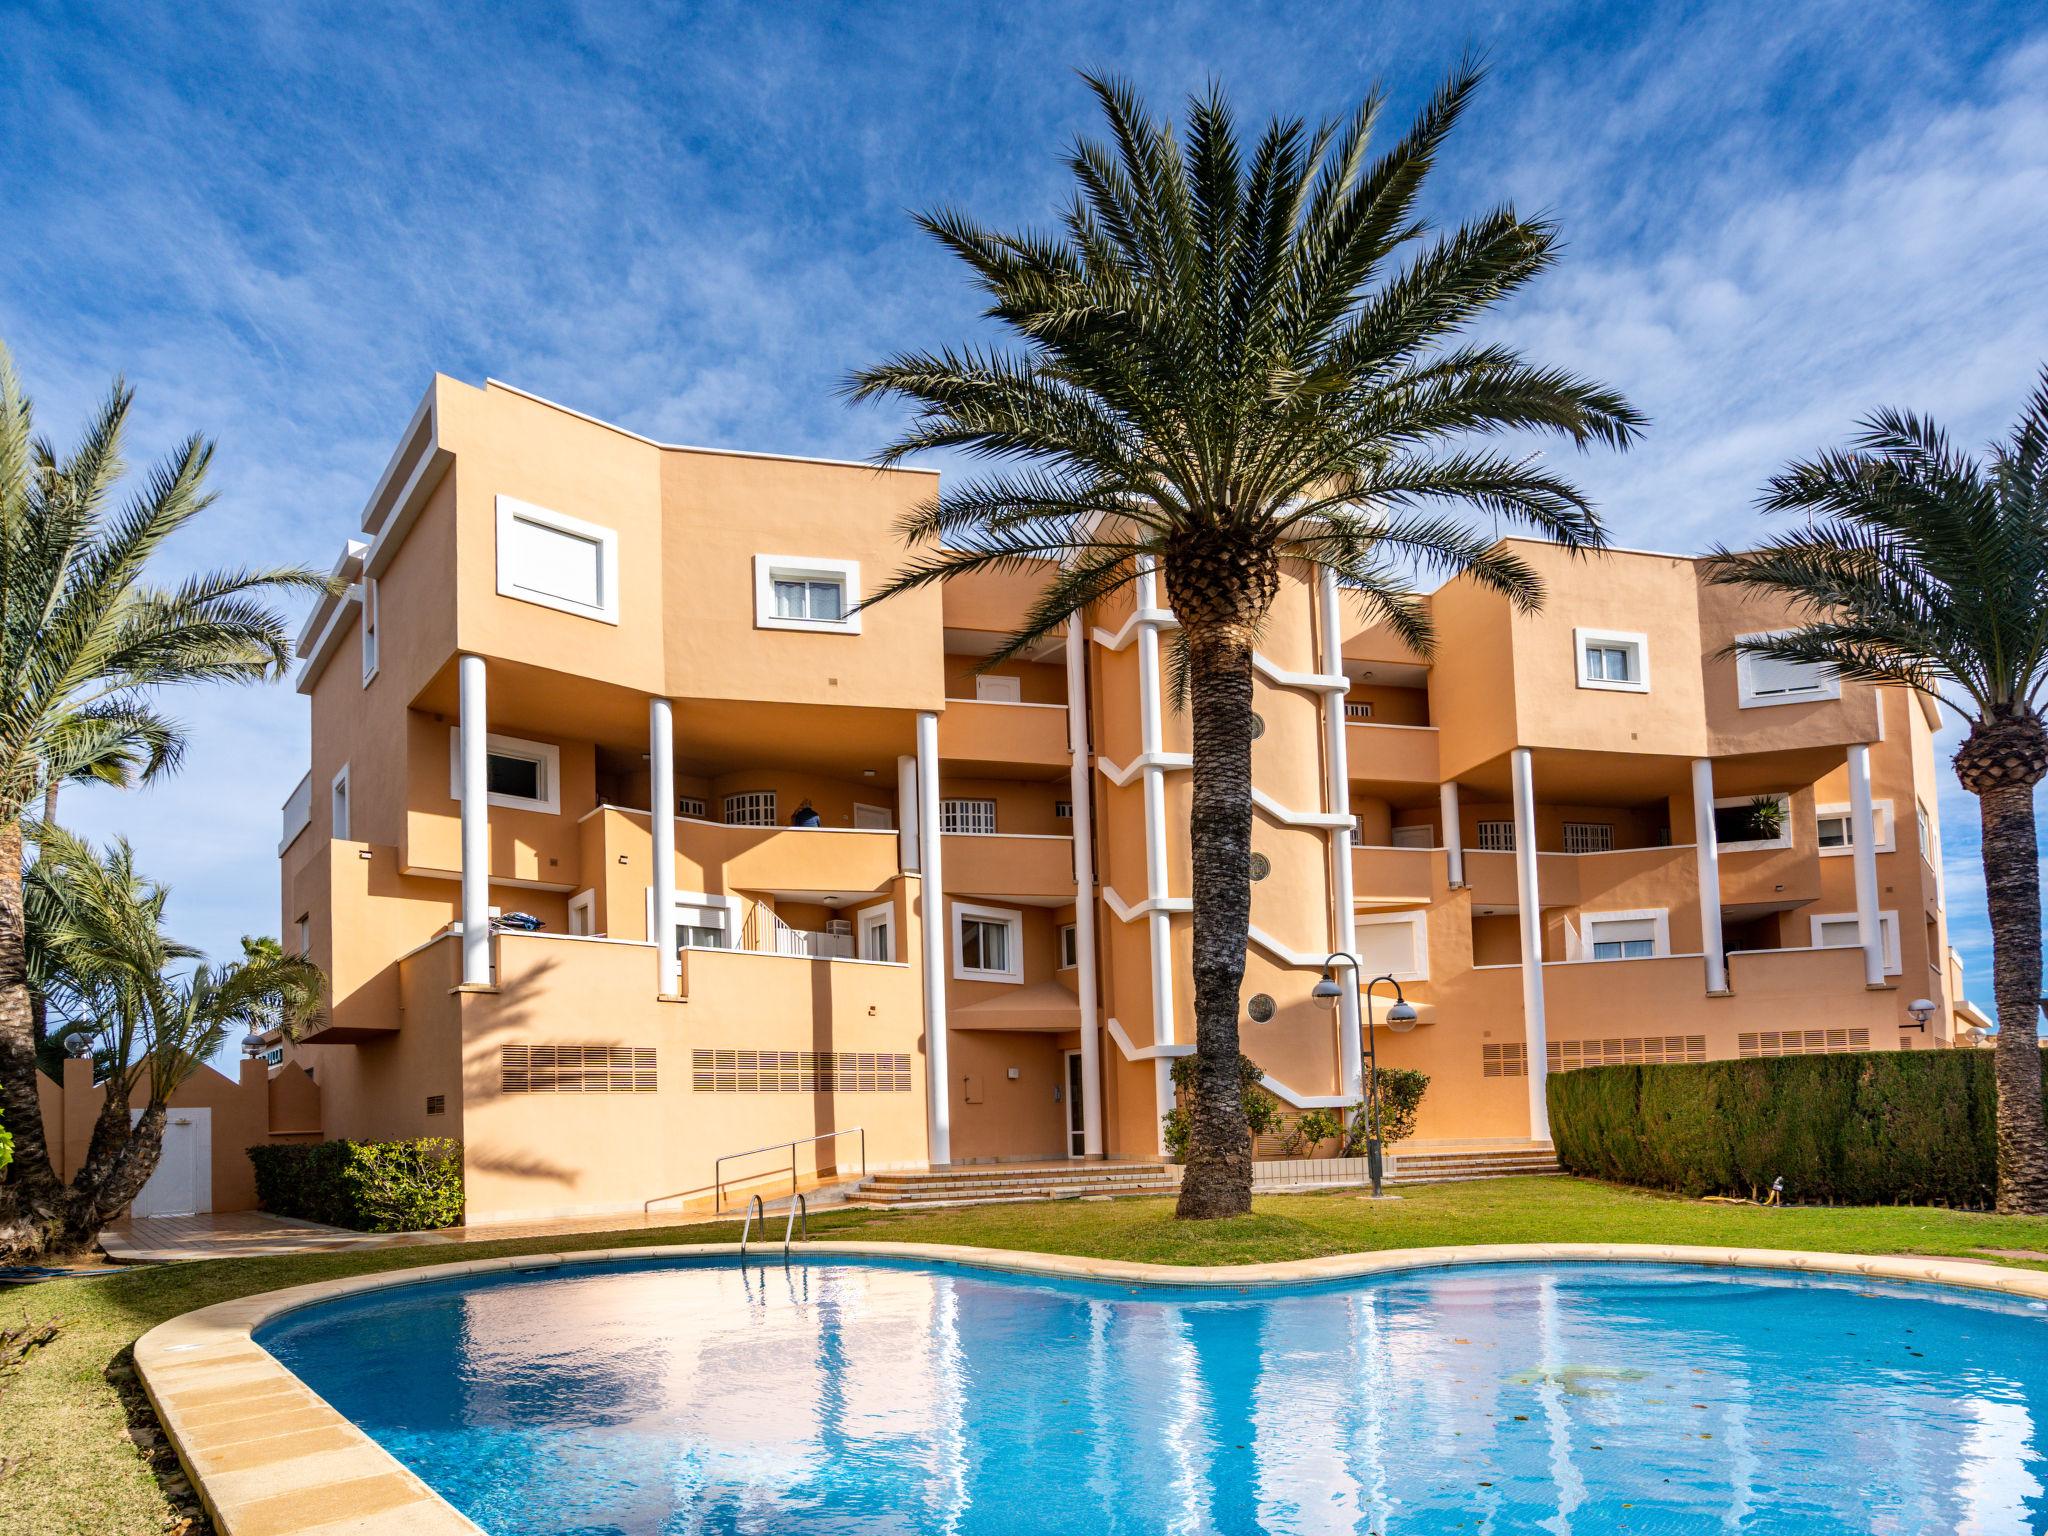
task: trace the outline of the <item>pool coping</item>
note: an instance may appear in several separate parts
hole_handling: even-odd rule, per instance
[[[727,1243],[601,1249],[422,1265],[301,1285],[217,1303],[164,1321],[134,1344],[135,1365],[150,1403],[220,1536],[487,1536],[482,1530],[253,1341],[254,1331],[285,1313],[364,1292],[504,1271],[539,1271],[570,1265],[737,1256],[741,1246]],[[1778,1270],[1946,1286],[2048,1301],[2048,1273],[1973,1261],[1704,1246],[1546,1243],[1402,1249],[1247,1265],[1186,1266],[925,1243],[819,1241],[799,1245],[801,1255],[896,1258],[1015,1274],[1186,1287],[1285,1286],[1472,1264],[1591,1261]],[[765,1260],[780,1257],[774,1245],[754,1245],[751,1253]]]

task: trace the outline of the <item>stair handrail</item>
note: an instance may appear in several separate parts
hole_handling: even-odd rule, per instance
[[[791,1246],[791,1233],[801,1221],[801,1240],[807,1242],[807,1199],[802,1193],[794,1195],[790,1206],[783,1242],[783,1254],[787,1259]]]
[[[798,1147],[851,1135],[859,1138],[860,1178],[867,1178],[867,1165],[864,1128],[859,1126],[824,1133],[783,1143],[776,1143],[726,1154],[714,1160],[714,1215],[721,1213],[723,1192],[722,1167],[724,1162],[769,1152],[788,1150],[790,1154],[789,1176],[792,1197],[797,1193],[798,1181],[796,1151]],[[778,1170],[770,1170],[754,1177],[765,1177]]]
[[[751,1198],[748,1206],[739,1247],[741,1258],[745,1258],[753,1220],[756,1210],[760,1212],[764,1230],[766,1225],[765,1205],[761,1196],[757,1194]]]

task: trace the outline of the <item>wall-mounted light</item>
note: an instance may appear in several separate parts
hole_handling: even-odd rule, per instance
[[[1913,1026],[1924,1033],[1932,1016],[1936,1010],[1936,1005],[1931,999],[1919,998],[1908,1004],[1908,1012],[1916,1022]]]
[[[358,849],[358,855],[359,859],[367,861],[373,859],[373,854],[371,850],[367,849]]]

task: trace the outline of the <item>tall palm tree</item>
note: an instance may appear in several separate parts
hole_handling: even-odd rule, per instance
[[[1955,448],[1933,422],[1892,409],[1868,417],[1849,449],[1825,451],[1776,475],[1761,501],[1766,510],[1804,513],[1808,526],[1748,552],[1715,551],[1714,581],[1787,597],[1808,620],[1800,629],[1740,646],[1753,655],[1826,666],[1850,680],[1901,684],[1939,700],[1969,725],[1953,760],[1959,782],[1979,800],[1997,1015],[1998,1210],[2048,1213],[2048,1126],[2044,1126],[2038,1023],[2043,964],[2039,854],[2032,791],[2048,772],[2048,730],[2041,713],[2048,684],[2048,367],[2040,381],[2009,436],[1977,457]]]
[[[149,580],[149,565],[165,542],[211,504],[205,481],[213,449],[196,435],[169,456],[125,506],[111,505],[123,468],[119,449],[132,393],[118,381],[91,421],[77,451],[63,461],[33,434],[32,413],[4,347],[0,347],[0,1110],[16,1142],[16,1156],[0,1185],[0,1257],[38,1253],[64,1224],[66,1193],[50,1162],[40,1117],[32,1005],[25,967],[22,878],[23,813],[54,781],[107,776],[124,764],[144,781],[177,766],[185,738],[152,701],[157,688],[180,683],[247,682],[282,676],[289,657],[284,618],[269,601],[280,593],[321,589],[325,578],[301,568],[231,570],[197,575],[167,587]]]
[[[1552,264],[1556,229],[1502,207],[1439,237],[1415,213],[1421,187],[1481,77],[1470,65],[1458,68],[1400,140],[1375,160],[1369,150],[1384,100],[1375,90],[1345,124],[1275,120],[1247,146],[1219,89],[1193,100],[1184,144],[1118,81],[1086,76],[1107,120],[1111,144],[1079,141],[1067,161],[1078,185],[1059,234],[993,232],[950,210],[920,216],[920,225],[968,266],[1014,346],[906,354],[853,376],[853,398],[901,397],[916,410],[882,460],[952,448],[1017,465],[948,490],[903,523],[906,542],[926,546],[872,600],[977,570],[1061,565],[998,662],[1157,565],[1177,619],[1176,674],[1192,710],[1195,1063],[1182,1217],[1212,1218],[1250,1208],[1250,1147],[1239,1090],[1237,1012],[1248,930],[1253,648],[1288,561],[1334,570],[1364,610],[1422,650],[1432,641],[1426,608],[1404,579],[1411,568],[1467,575],[1528,608],[1541,600],[1534,571],[1448,510],[1473,507],[1584,550],[1602,542],[1601,524],[1581,493],[1533,458],[1452,446],[1462,435],[1524,428],[1623,448],[1643,424],[1620,395],[1497,346],[1458,341],[1468,324]]]

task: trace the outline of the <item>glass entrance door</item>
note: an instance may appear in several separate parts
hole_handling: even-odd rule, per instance
[[[1080,1051],[1068,1051],[1065,1056],[1066,1068],[1066,1094],[1069,1146],[1069,1155],[1077,1157],[1085,1155],[1085,1116],[1083,1098],[1082,1058]]]

